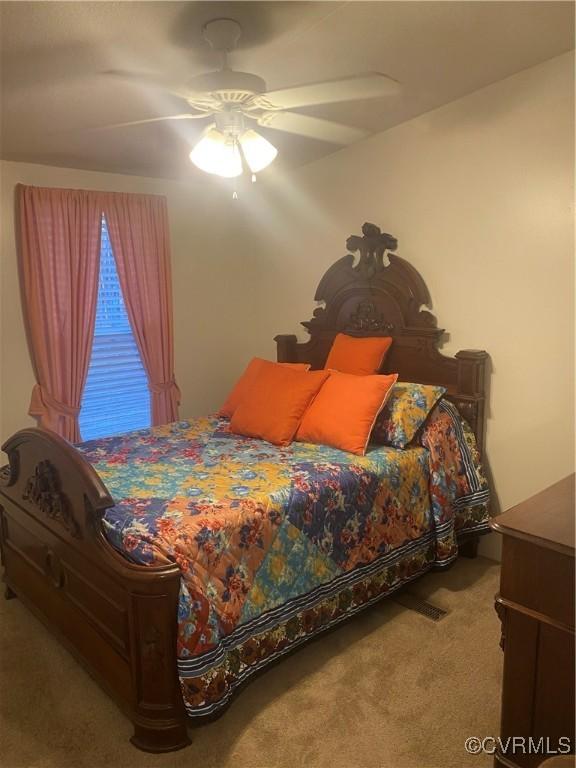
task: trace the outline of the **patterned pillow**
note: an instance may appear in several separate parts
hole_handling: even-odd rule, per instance
[[[394,386],[385,406],[375,423],[371,437],[372,442],[379,444],[402,448],[406,447],[411,441],[428,416],[435,404],[446,391],[444,387],[405,382],[398,382]]]

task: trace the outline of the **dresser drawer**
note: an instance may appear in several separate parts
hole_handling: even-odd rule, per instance
[[[512,602],[573,630],[575,620],[574,557],[562,553],[555,550],[543,548],[536,543],[521,539],[504,536],[501,574],[500,597],[505,601]]]

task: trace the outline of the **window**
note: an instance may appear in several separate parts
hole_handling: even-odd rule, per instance
[[[92,353],[79,416],[79,423],[82,440],[86,440],[149,427],[151,423],[150,397],[147,378],[127,315],[105,218],[102,218],[100,264],[96,319]]]

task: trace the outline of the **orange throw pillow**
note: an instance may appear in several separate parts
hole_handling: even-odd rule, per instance
[[[335,338],[324,367],[344,373],[359,375],[365,375],[376,374],[380,369],[386,354],[392,343],[392,337],[353,337],[339,332]]]
[[[375,422],[398,378],[398,374],[357,376],[333,371],[305,414],[295,438],[299,441],[326,445],[359,455],[364,455]]]
[[[329,371],[300,372],[283,366],[276,365],[261,368],[249,391],[245,395],[235,411],[229,427],[233,433],[262,439],[277,445],[288,445],[292,441],[306,410],[329,375]]]
[[[220,416],[231,417],[246,393],[249,392],[261,369],[267,366],[280,366],[301,371],[309,371],[310,364],[290,363],[277,363],[256,357],[251,360],[244,372],[237,381],[225,402],[217,414]]]

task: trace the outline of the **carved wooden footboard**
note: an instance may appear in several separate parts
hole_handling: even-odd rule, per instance
[[[150,567],[132,564],[114,550],[104,537],[100,523],[103,512],[114,502],[94,470],[70,444],[53,433],[37,429],[27,429],[17,433],[2,446],[9,457],[9,466],[2,470],[0,478],[0,538],[7,597],[18,596],[61,640],[126,713],[134,724],[133,744],[145,751],[156,752],[175,750],[189,743],[176,663],[177,608],[181,573],[177,566]]]

